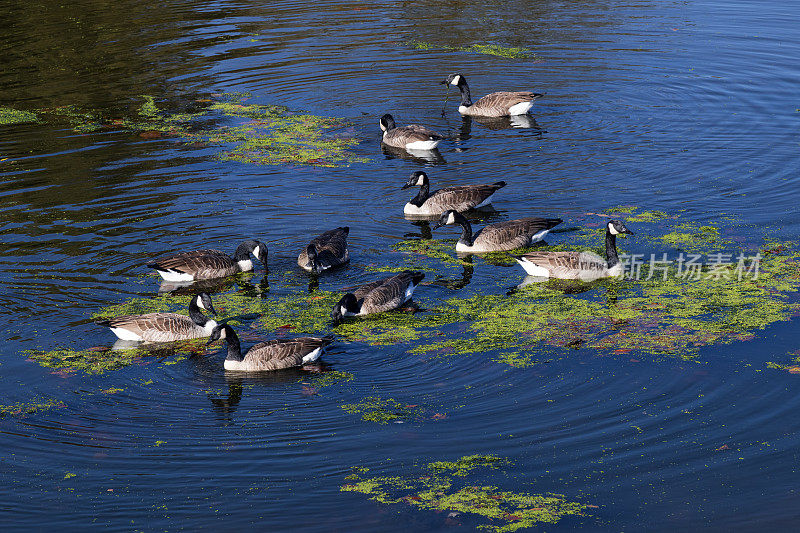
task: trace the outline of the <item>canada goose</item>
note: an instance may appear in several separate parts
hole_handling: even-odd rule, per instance
[[[150,342],[166,342],[206,337],[210,335],[217,322],[208,318],[202,313],[201,308],[217,315],[213,307],[210,296],[206,293],[200,293],[191,300],[189,307],[189,316],[173,313],[154,313],[138,315],[128,315],[105,319],[99,319],[94,322],[99,325],[109,327],[118,338],[125,341]]]
[[[530,217],[502,222],[486,226],[473,235],[470,223],[464,216],[452,210],[448,210],[442,214],[440,220],[433,228],[433,230],[446,225],[459,224],[462,228],[462,233],[456,245],[456,252],[482,253],[500,251],[506,251],[528,246],[532,243],[542,240],[552,228],[561,223],[562,219]]]
[[[340,227],[325,232],[311,240],[306,249],[299,254],[298,261],[298,265],[305,270],[317,274],[325,270],[347,263],[349,260],[349,253],[347,247],[347,238],[349,234],[349,227]]]
[[[406,270],[395,275],[383,278],[360,287],[351,293],[346,293],[334,307],[330,317],[337,323],[344,317],[358,316],[389,311],[397,308],[412,298],[413,292],[425,276],[422,272]]]
[[[429,179],[426,173],[422,171],[415,171],[410,177],[402,189],[413,187],[420,187],[419,193],[404,206],[404,213],[408,215],[438,215],[447,210],[454,210],[460,212],[483,206],[491,202],[492,195],[506,184],[503,180],[492,184],[471,185],[448,187],[429,193]]]
[[[529,275],[540,277],[549,277],[565,279],[579,279],[585,281],[590,281],[607,277],[615,277],[623,275],[623,266],[619,261],[616,245],[616,234],[633,234],[620,220],[612,220],[607,223],[605,244],[606,250],[606,260],[593,252],[563,251],[551,251],[531,252],[519,256],[511,255]]]
[[[147,266],[154,269],[167,281],[189,281],[225,277],[243,271],[253,270],[253,264],[250,255],[254,256],[267,267],[267,247],[261,242],[254,240],[248,240],[241,243],[237,248],[232,257],[218,250],[199,250],[180,253],[147,263]]]
[[[228,352],[224,364],[224,369],[231,371],[271,371],[300,366],[314,361],[320,357],[324,350],[333,340],[332,335],[323,338],[311,337],[301,337],[293,339],[277,339],[259,343],[252,347],[242,356],[240,341],[236,333],[230,325],[224,324],[215,327],[207,344],[208,345],[223,337],[228,342]]]
[[[432,150],[437,147],[443,138],[442,135],[423,126],[414,124],[397,127],[391,114],[385,114],[380,119],[380,126],[383,132],[382,142],[387,145],[408,150]]]
[[[524,115],[531,109],[535,100],[544,95],[527,91],[513,92],[497,92],[491,93],[479,99],[474,104],[471,100],[470,90],[466,80],[463,75],[456,73],[448,76],[441,84],[455,85],[459,88],[461,95],[461,102],[458,109],[462,115],[496,117],[515,115]]]

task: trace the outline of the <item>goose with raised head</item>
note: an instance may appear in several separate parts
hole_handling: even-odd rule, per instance
[[[418,150],[422,151],[435,149],[444,138],[442,135],[424,126],[413,124],[402,126],[397,126],[391,114],[385,114],[380,119],[380,126],[383,133],[382,142],[388,146],[400,148],[407,150]]]
[[[345,294],[334,307],[330,317],[337,323],[344,317],[359,316],[389,311],[398,308],[411,299],[416,288],[425,276],[422,272],[406,270],[397,274],[383,278],[362,286],[350,293]]]
[[[441,83],[458,87],[461,95],[461,101],[458,109],[461,115],[491,117],[500,117],[526,114],[533,106],[533,102],[544,95],[527,91],[508,92],[504,91],[491,93],[472,103],[469,85],[463,75],[456,73],[450,75]]]
[[[405,215],[433,215],[438,216],[445,211],[450,210],[461,212],[481,207],[490,203],[492,197],[495,192],[507,184],[502,180],[493,184],[470,185],[446,187],[429,193],[429,179],[426,173],[422,171],[415,171],[402,188],[420,187],[418,194],[405,205],[404,210]]]
[[[621,220],[612,220],[607,223],[605,243],[606,255],[605,259],[592,252],[566,251],[536,251],[517,256],[511,255],[529,275],[539,277],[548,277],[564,279],[578,279],[584,281],[591,281],[602,278],[623,276],[624,270],[622,263],[620,263],[616,246],[616,236],[620,234],[633,234]]]
[[[166,312],[137,315],[127,315],[106,319],[99,319],[94,322],[102,326],[109,327],[118,338],[125,341],[148,342],[166,342],[208,337],[217,325],[216,321],[205,316],[201,310],[206,310],[214,315],[217,314],[213,307],[210,296],[206,293],[201,293],[190,300],[189,311],[189,316]]]
[[[555,218],[549,218],[529,217],[496,223],[486,226],[474,234],[470,222],[462,215],[451,209],[442,214],[439,221],[432,229],[436,229],[443,226],[456,224],[461,226],[463,232],[456,244],[456,251],[464,253],[482,253],[511,250],[528,246],[543,239],[551,229],[561,223],[563,219]]]
[[[325,232],[311,240],[308,246],[298,255],[298,265],[305,270],[313,273],[318,274],[325,270],[345,264],[349,261],[349,252],[347,246],[347,238],[349,234],[349,227],[340,227]]]
[[[230,371],[242,371],[249,372],[272,371],[295,367],[315,361],[321,356],[324,350],[333,340],[332,335],[321,338],[315,337],[300,337],[292,339],[277,339],[259,343],[251,347],[246,353],[242,355],[240,340],[231,326],[227,324],[217,325],[212,332],[207,346],[221,338],[227,341],[227,356],[224,362],[224,369]]]
[[[256,240],[248,240],[241,243],[235,251],[232,257],[221,251],[211,249],[183,252],[147,263],[147,267],[155,269],[166,281],[183,282],[224,277],[240,272],[254,270],[251,255],[260,261],[267,269],[267,246]]]

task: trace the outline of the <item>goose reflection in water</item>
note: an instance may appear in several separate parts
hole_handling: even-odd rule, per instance
[[[381,144],[383,154],[389,159],[395,158],[413,162],[422,165],[435,165],[446,164],[446,161],[437,148],[430,150],[416,150],[412,149],[406,150]]]

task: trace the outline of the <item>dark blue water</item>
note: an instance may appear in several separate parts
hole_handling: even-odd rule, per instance
[[[545,530],[793,530],[798,517],[798,376],[766,368],[766,361],[786,362],[800,344],[795,321],[775,322],[745,341],[702,347],[696,360],[534,346],[532,356],[552,362],[519,369],[496,361],[498,353],[436,358],[410,353],[416,342],[375,346],[342,338],[325,358],[329,368],[354,375],[353,381],[310,391],[314,375],[298,370],[267,376],[236,377],[222,371],[222,352],[214,350],[196,357],[152,359],[101,375],[57,372],[28,360],[24,350],[108,346],[111,334],[88,319],[106,305],[157,294],[158,284],[142,265],[163,251],[210,247],[231,250],[243,239],[257,237],[271,247],[268,301],[307,290],[308,280],[295,266],[297,253],[313,235],[339,225],[351,226],[352,266],[322,279],[321,288],[334,291],[376,278],[367,266],[397,264],[389,246],[421,230],[401,216],[408,195],[398,189],[423,162],[387,156],[381,151],[377,117],[390,111],[400,123],[419,122],[460,138],[442,144],[440,162],[426,169],[438,185],[508,181],[495,203],[497,220],[533,215],[562,217],[568,227],[603,222],[591,214],[624,204],[678,215],[696,225],[729,223],[728,237],[745,244],[797,237],[798,40],[793,2],[596,2],[272,3],[229,2],[105,3],[83,1],[66,6],[12,2],[2,7],[0,105],[30,111],[70,104],[118,118],[134,114],[144,93],[177,111],[219,92],[250,92],[248,103],[279,104],[292,110],[348,119],[359,143],[352,153],[367,161],[331,168],[297,165],[254,165],[216,160],[218,150],[113,127],[86,135],[54,122],[0,126],[0,322],[5,339],[0,366],[0,404],[61,401],[62,407],[1,419],[0,515],[6,530],[55,525],[74,530],[96,525],[121,530],[163,530],[208,528],[310,531],[472,529],[487,521],[467,514],[448,522],[445,513],[382,504],[340,489],[355,465],[370,468],[365,477],[418,475],[426,463],[491,452],[514,463],[471,483],[514,491],[563,494],[569,500],[598,506],[583,517],[567,517]],[[476,96],[501,88],[546,92],[533,111],[539,129],[490,129],[474,122],[465,136],[452,92],[443,118],[444,88],[437,83],[455,70],[466,74]],[[457,295],[502,294],[522,280],[522,271],[476,260],[470,283],[461,292],[441,285],[421,286],[418,297],[426,306]],[[340,408],[372,395],[422,407],[424,415],[402,424],[369,422]],[[525,47],[536,54],[527,60],[454,50],[478,43]],[[646,240],[625,241],[631,252],[651,253]],[[461,269],[442,264],[442,276],[458,278]],[[430,50],[415,50],[409,40],[432,43]],[[437,230],[435,238],[455,238],[453,230]]]

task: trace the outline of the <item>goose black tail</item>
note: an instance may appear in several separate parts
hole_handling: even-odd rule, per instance
[[[505,187],[507,185],[505,181],[499,181],[493,184],[498,189]]]
[[[111,324],[110,319],[106,319],[103,318],[94,320],[95,324],[100,326],[111,327]]]

